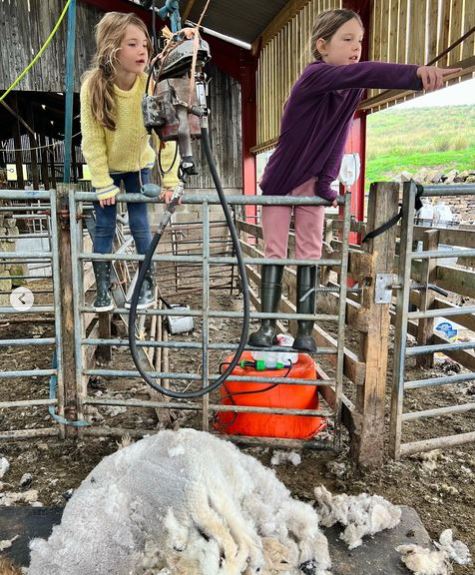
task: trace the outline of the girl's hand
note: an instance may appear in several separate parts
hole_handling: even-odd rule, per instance
[[[116,203],[116,199],[115,197],[111,197],[103,200],[99,200],[99,201],[101,208],[103,208],[110,205],[111,206],[115,204]]]
[[[417,75],[421,80],[423,85],[423,89],[428,92],[442,88],[446,80],[446,77],[461,71],[461,68],[448,69],[444,69],[433,66],[422,66],[417,69]]]
[[[165,204],[169,204],[171,202],[174,192],[174,190],[170,189],[163,189],[160,194],[159,199],[165,203]],[[178,203],[181,204],[181,198],[180,198]]]
[[[339,199],[335,198],[332,203],[332,207],[337,207],[338,205],[338,200]]]

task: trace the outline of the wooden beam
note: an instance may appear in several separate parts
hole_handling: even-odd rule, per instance
[[[269,24],[258,38],[256,38],[252,45],[252,52],[256,54],[260,44],[264,46],[275,36],[279,33],[282,28],[303,8],[310,3],[310,0],[290,0]]]
[[[384,448],[384,433],[385,401],[390,325],[389,304],[375,304],[375,281],[371,281],[368,285],[364,285],[361,300],[362,313],[372,320],[368,324],[368,332],[362,334],[361,343],[360,358],[366,365],[366,374],[363,387],[357,387],[356,409],[360,417],[361,426],[352,438],[351,450],[354,461],[360,466],[374,466],[382,463]],[[368,230],[374,230],[398,213],[399,184],[383,182],[371,185],[368,206]],[[396,229],[393,227],[365,244],[365,248],[372,256],[374,274],[391,272],[395,251]]]

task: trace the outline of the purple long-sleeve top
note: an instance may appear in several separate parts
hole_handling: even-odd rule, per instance
[[[329,187],[338,175],[348,133],[354,113],[363,95],[364,89],[374,88],[422,90],[422,84],[416,73],[418,66],[372,62],[362,62],[354,64],[335,66],[319,61],[315,61],[307,66],[293,87],[285,108],[281,124],[281,131],[276,149],[269,160],[262,178],[260,186],[265,195],[285,195],[313,177],[317,178],[315,186],[315,194],[331,201],[338,195]]]

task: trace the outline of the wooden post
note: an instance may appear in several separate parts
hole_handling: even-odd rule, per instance
[[[417,341],[418,345],[426,345],[431,343],[434,325],[434,318],[424,318],[419,320],[418,324]],[[437,260],[433,259],[424,259],[422,265],[422,282],[435,283],[437,271]],[[437,250],[439,242],[439,231],[435,229],[425,231],[423,241],[424,251],[429,250]],[[435,300],[435,295],[433,291],[427,289],[421,292],[419,310],[424,311],[432,308]],[[416,356],[416,364],[420,367],[430,368],[434,366],[434,353]]]
[[[39,140],[41,147],[41,169],[42,181],[46,190],[50,190],[50,183],[48,169],[48,157],[47,159],[48,152],[48,148],[45,147],[46,143],[46,137],[39,134]]]
[[[15,159],[17,175],[17,189],[25,189],[25,183],[23,175],[23,166],[22,147],[20,125],[18,119],[13,125],[13,135],[15,150]],[[13,103],[13,108],[18,114],[18,100],[16,94]]]
[[[39,188],[39,180],[38,163],[37,156],[38,140],[32,132],[28,130],[28,135],[30,146],[30,164],[32,176],[33,189],[38,190]],[[29,107],[27,114],[28,122],[32,130],[34,130],[34,119],[33,108]]]
[[[68,191],[69,186],[58,182],[57,192],[58,233],[59,237],[59,264],[61,304],[62,365],[64,388],[63,390],[58,389],[58,401],[63,401],[65,418],[73,421],[77,419],[78,409],[78,392],[76,384],[74,321],[73,277],[72,272],[70,223],[70,217]],[[77,436],[77,429],[67,425],[65,430],[66,436]]]
[[[357,426],[351,440],[351,447],[353,459],[358,466],[375,466],[381,464],[383,457],[385,401],[390,321],[389,304],[375,304],[376,274],[388,274],[392,273],[395,250],[397,227],[393,227],[364,244],[364,248],[371,256],[373,273],[370,281],[363,287],[361,303],[361,319],[367,318],[365,322],[360,322],[362,326],[360,358],[367,365],[363,385],[357,387],[356,404],[356,418]],[[370,190],[368,208],[368,231],[374,230],[392,218],[398,212],[399,184],[390,182],[372,183]]]

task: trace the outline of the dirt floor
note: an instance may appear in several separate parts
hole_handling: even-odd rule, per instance
[[[457,537],[469,545],[475,556],[475,444],[469,444],[446,450],[420,454],[394,463],[386,453],[384,464],[376,469],[363,472],[353,469],[349,457],[348,437],[343,436],[343,450],[337,454],[327,451],[306,450],[301,453],[302,461],[297,467],[288,462],[275,467],[277,475],[298,499],[313,501],[313,488],[322,483],[333,492],[361,493],[366,492],[382,495],[395,504],[406,504],[416,509],[430,535],[436,539],[445,528],[453,528]],[[61,440],[54,438],[0,442],[0,454],[10,462],[10,469],[0,481],[0,504],[7,504],[4,497],[7,492],[37,491],[37,501],[46,506],[64,506],[71,492],[103,457],[117,449],[120,438],[100,435]],[[424,419],[418,424],[407,424],[404,428],[404,441],[418,440],[427,437],[474,431],[473,415],[464,415]],[[93,422],[114,427],[140,428],[153,432],[160,427],[154,409],[102,408],[93,409]],[[409,393],[405,409],[426,409],[437,406],[470,402],[475,392],[474,384],[464,384],[450,388],[440,387]],[[19,369],[50,369],[52,347],[0,348],[0,371]],[[51,427],[52,423],[47,408],[26,408],[0,409],[0,431]],[[121,398],[149,398],[148,388],[136,378],[93,380],[88,390],[90,396]],[[48,378],[0,379],[0,401],[48,397]],[[27,337],[51,337],[54,333],[54,324],[39,317],[27,322],[17,323],[14,318],[3,316],[0,320],[0,339]],[[171,352],[169,370],[197,373],[202,359],[198,353]],[[239,332],[239,321],[211,320],[211,341],[234,341]],[[440,374],[441,370],[459,369],[455,364],[438,364],[433,370],[419,370],[409,365],[408,380]],[[128,348],[115,348],[111,365],[115,369],[133,369]],[[200,428],[202,418],[198,412],[174,413],[174,426],[185,425]],[[212,306],[218,309],[229,309],[230,300],[235,310],[240,308],[239,299],[221,291],[212,296]],[[253,447],[246,449],[268,466],[274,449]],[[475,574],[473,566],[454,566],[455,575]],[[357,335],[348,329],[346,346],[357,349]],[[224,357],[214,352],[211,359],[211,373]],[[200,339],[200,327],[198,323],[194,335],[179,337],[191,341]],[[194,307],[200,306],[196,295],[185,299]],[[354,390],[347,382],[346,391],[351,398]],[[23,500],[12,505],[28,505]]]

